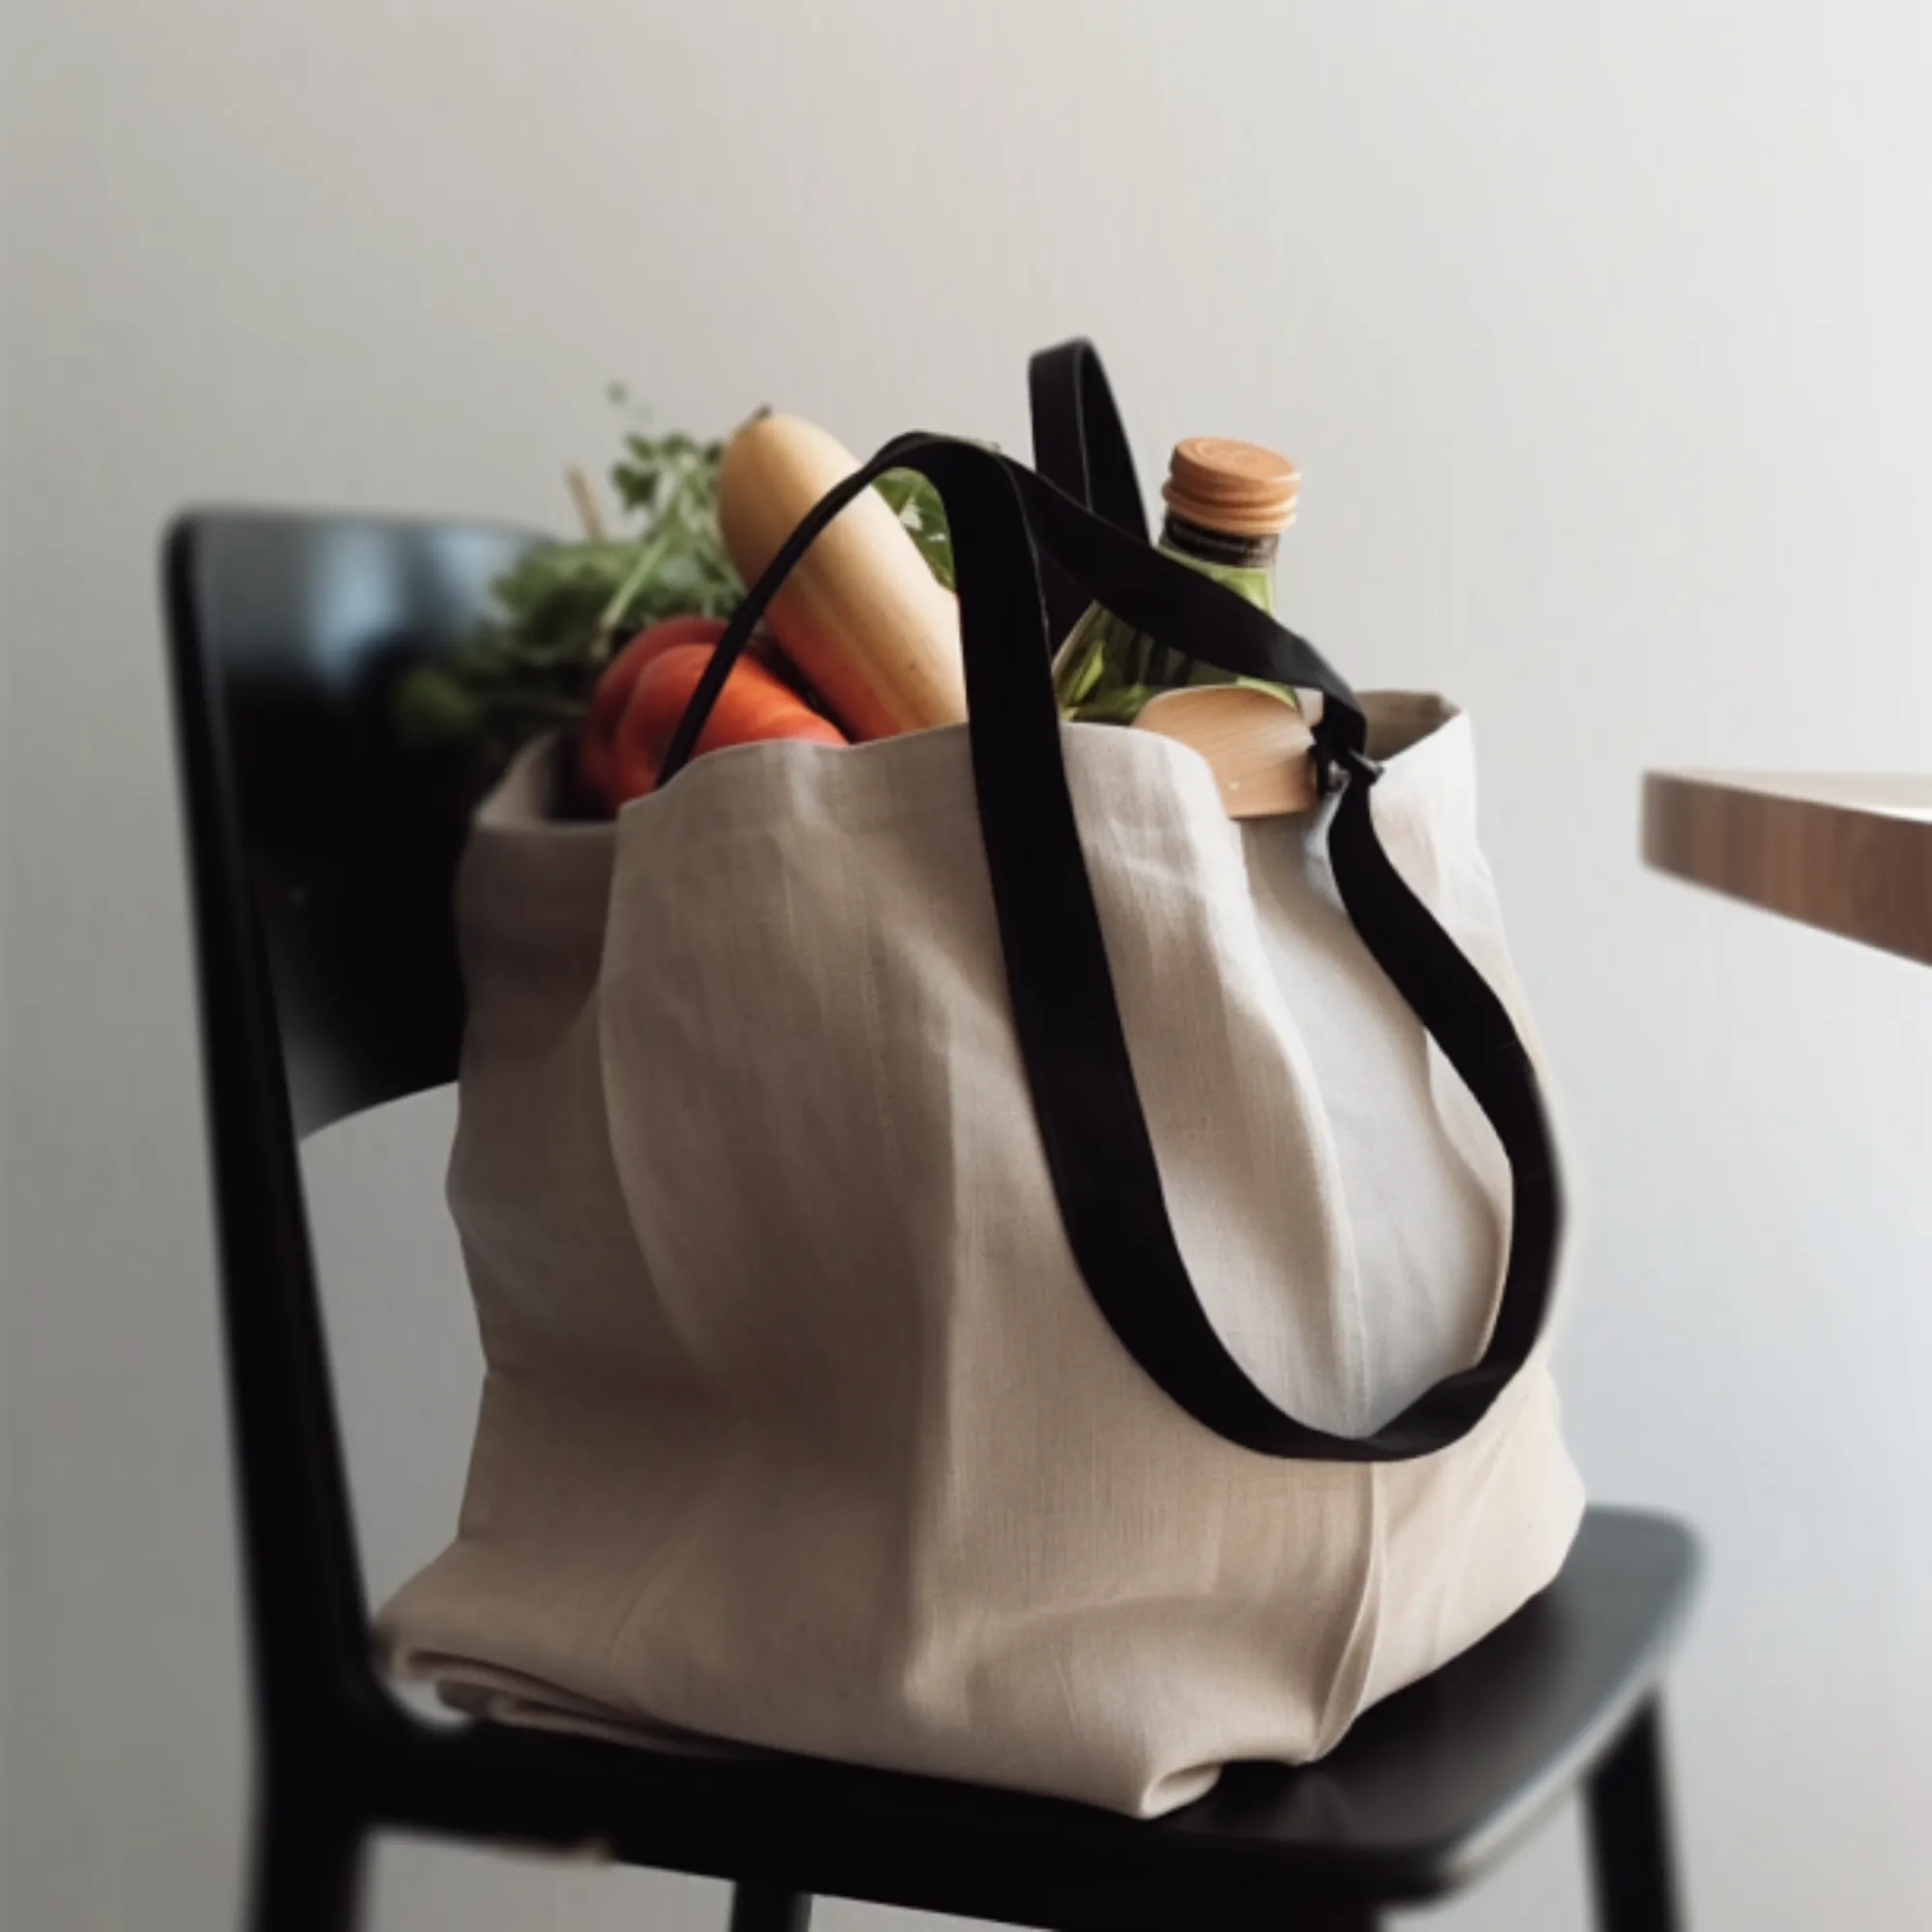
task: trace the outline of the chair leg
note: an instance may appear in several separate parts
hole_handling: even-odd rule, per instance
[[[782,1888],[749,1882],[734,1887],[729,1932],[808,1932],[812,1903],[810,1894],[795,1892]]]
[[[254,1849],[248,1923],[252,1932],[355,1932],[360,1918],[363,1833],[360,1825],[325,1818],[270,1798],[263,1802]]]
[[[1597,1919],[1602,1932],[1680,1932],[1681,1924],[1667,1808],[1659,1705],[1654,1700],[1643,1708],[1588,1781],[1587,1809]]]

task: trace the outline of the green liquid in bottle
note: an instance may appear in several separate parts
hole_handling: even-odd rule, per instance
[[[1273,568],[1281,531],[1293,515],[1297,477],[1285,460],[1250,445],[1204,438],[1179,446],[1167,494],[1171,506],[1158,547],[1165,554],[1211,577],[1271,615],[1274,609]],[[1055,657],[1055,692],[1063,716],[1072,721],[1130,725],[1148,701],[1162,692],[1199,685],[1244,684],[1270,691],[1291,704],[1297,703],[1290,688],[1234,675],[1137,631],[1096,603],[1079,619]],[[1230,522],[1249,526],[1241,529],[1217,528],[1201,520],[1215,513],[1217,489],[1226,495]],[[1273,523],[1272,529],[1255,529],[1256,523]]]

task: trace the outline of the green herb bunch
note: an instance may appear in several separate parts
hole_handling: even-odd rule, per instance
[[[532,550],[493,585],[498,612],[469,639],[434,663],[415,667],[396,688],[394,715],[397,730],[411,744],[469,746],[494,771],[538,731],[576,724],[588,706],[598,679],[616,650],[637,632],[671,615],[728,616],[745,592],[721,541],[715,485],[724,444],[676,432],[655,437],[640,425],[625,434],[622,454],[609,471],[611,490],[637,527],[628,535],[609,535],[581,477],[572,484],[591,536]],[[893,471],[878,486],[940,582],[951,589],[954,580],[949,533],[937,493],[914,471]],[[626,391],[613,384],[612,401],[627,404]]]
[[[416,668],[397,689],[395,715],[399,731],[414,744],[469,743],[490,764],[499,763],[535,732],[581,719],[605,665],[623,640],[653,622],[674,614],[727,615],[744,594],[718,532],[715,479],[723,445],[677,432],[655,437],[641,427],[630,431],[609,479],[618,503],[639,521],[634,532],[535,548],[501,577],[494,586],[498,614],[437,663]],[[602,524],[593,504],[587,518]]]
[[[922,473],[907,469],[886,471],[876,486],[914,540],[936,580],[948,590],[956,589],[955,572],[948,525],[939,494]]]

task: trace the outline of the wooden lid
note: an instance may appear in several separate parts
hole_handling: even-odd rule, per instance
[[[1294,520],[1300,474],[1286,458],[1260,445],[1216,436],[1185,439],[1175,446],[1162,497],[1172,512],[1182,520],[1208,529],[1243,537],[1278,534]]]

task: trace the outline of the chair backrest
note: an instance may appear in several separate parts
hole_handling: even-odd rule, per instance
[[[232,775],[225,796],[242,847],[268,950],[296,1130],[303,1132],[357,1110],[452,1078],[463,1015],[449,913],[449,886],[473,794],[467,757],[404,748],[390,724],[387,697],[401,669],[464,639],[487,611],[491,582],[539,538],[507,527],[223,511],[182,518],[167,539],[167,596],[175,651],[193,653],[223,727],[214,747]]]
[[[508,527],[218,510],[181,517],[164,541],[164,587],[185,812],[228,1364],[256,1678],[270,1739],[318,1717],[317,1702],[367,1688],[366,1624],[300,1187],[297,1136],[350,1113],[453,1078],[463,1017],[450,906],[451,883],[475,785],[468,759],[405,749],[389,724],[389,694],[404,668],[463,639],[488,609],[493,580],[542,538]]]

